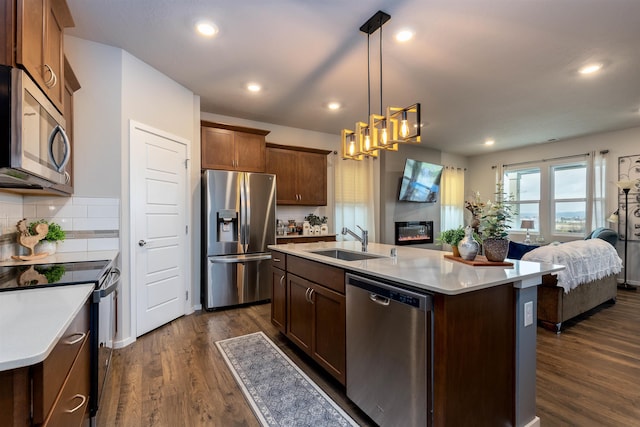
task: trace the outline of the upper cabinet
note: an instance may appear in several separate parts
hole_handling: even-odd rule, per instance
[[[51,190],[69,195],[73,193],[73,174],[74,144],[74,122],[73,99],[74,92],[81,88],[80,84],[65,56],[64,61],[64,74],[65,78],[64,87],[64,115],[66,119],[66,133],[69,139],[71,149],[69,161],[66,168],[68,181],[64,184],[60,184],[52,187]]]
[[[201,168],[206,169],[215,169],[251,172],[265,172],[265,136],[270,132],[268,131],[201,121]]]
[[[16,0],[16,38],[15,42],[16,50],[16,64],[22,65],[38,85],[47,95],[54,105],[63,113],[63,109],[65,90],[64,63],[63,34],[65,28],[74,26],[74,22],[65,0]]]
[[[277,178],[277,204],[284,205],[327,206],[327,155],[332,151],[300,147],[286,146],[267,143],[267,161],[266,172],[275,174]]]

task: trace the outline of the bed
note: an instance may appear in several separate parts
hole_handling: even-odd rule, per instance
[[[617,274],[621,271],[622,262],[614,247],[615,242],[601,238],[593,238],[558,244],[553,244],[528,250],[522,255],[521,260],[551,263],[564,265],[566,269],[556,274],[543,275],[542,283],[538,288],[538,305],[537,312],[539,324],[544,327],[559,333],[564,322],[588,311],[606,302],[615,302],[617,291]]]

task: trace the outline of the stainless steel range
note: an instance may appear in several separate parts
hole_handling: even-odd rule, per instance
[[[0,268],[0,292],[56,286],[68,286],[91,283],[96,284],[91,298],[90,321],[90,394],[89,405],[92,424],[95,418],[110,364],[113,344],[117,330],[117,313],[116,309],[120,272],[117,266],[117,258],[112,260],[24,265],[5,266]]]

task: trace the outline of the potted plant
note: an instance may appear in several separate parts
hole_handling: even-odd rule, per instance
[[[512,218],[516,213],[513,207],[510,203],[510,198],[506,196],[503,190],[502,182],[499,182],[496,186],[495,200],[487,202],[483,209],[481,220],[482,243],[487,260],[497,262],[503,262],[507,255],[509,244],[508,231],[511,227],[510,223]]]
[[[48,231],[46,235],[36,246],[35,253],[41,253],[45,252],[51,255],[55,253],[57,248],[57,243],[64,240],[66,238],[66,234],[59,224],[42,219],[30,223],[28,228],[30,233],[33,235],[37,234],[35,229],[38,224],[48,224]]]
[[[441,244],[447,244],[452,247],[452,251],[454,256],[458,257],[460,256],[457,245],[465,236],[464,227],[460,226],[455,229],[450,229],[442,231],[436,241]]]

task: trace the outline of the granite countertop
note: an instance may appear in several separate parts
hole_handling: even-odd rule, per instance
[[[0,371],[28,366],[41,362],[48,356],[80,310],[94,288],[93,284],[66,286],[0,292]]]
[[[443,257],[448,252],[375,243],[368,243],[368,253],[382,256],[378,258],[356,261],[346,261],[313,253],[315,251],[338,248],[349,251],[361,252],[361,243],[356,241],[345,241],[341,242],[324,242],[270,245],[270,249],[339,267],[354,272],[364,273],[370,276],[388,280],[421,290],[451,295],[455,295],[508,283],[521,288],[540,285],[540,276],[564,270],[565,266],[515,260],[506,260],[513,263],[513,266],[488,266],[484,267],[472,266]],[[397,257],[390,257],[392,247],[397,251]]]

